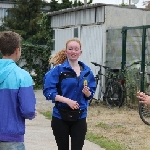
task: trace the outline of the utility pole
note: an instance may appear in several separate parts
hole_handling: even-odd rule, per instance
[[[131,0],[129,0],[129,7],[131,4]]]
[[[87,5],[87,0],[84,0],[84,5]]]

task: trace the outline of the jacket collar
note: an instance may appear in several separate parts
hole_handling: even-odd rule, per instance
[[[84,62],[78,61],[79,65],[81,65],[83,69],[80,75],[81,77],[85,75],[89,70],[90,72],[90,68],[83,63]],[[62,64],[64,68],[67,68],[72,70],[72,69],[69,63],[68,59]]]
[[[62,64],[63,66],[63,67],[67,68],[71,68],[70,64],[69,63],[68,59]],[[79,61],[78,62],[78,63],[81,67],[82,65],[83,70],[87,69],[86,68],[85,64],[83,62]]]

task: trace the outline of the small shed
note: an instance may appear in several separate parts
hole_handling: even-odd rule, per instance
[[[135,7],[113,5],[107,4],[98,3],[96,4],[91,4],[77,7],[73,8],[65,9],[58,11],[46,13],[51,19],[51,26],[53,29],[53,49],[52,53],[55,53],[64,48],[66,41],[71,38],[76,37],[80,39],[82,43],[82,49],[83,53],[80,58],[85,63],[90,67],[96,75],[98,68],[91,64],[90,62],[96,62],[100,64],[109,66],[113,69],[121,69],[122,53],[122,35],[121,31],[124,26],[130,27],[137,26],[150,25],[150,18],[149,20],[150,12],[148,9],[135,8]]]
[[[110,47],[109,46],[110,39],[113,45],[117,45],[121,48],[122,44],[122,38],[121,31],[122,27],[126,26],[131,27],[135,26],[150,25],[150,21],[149,17],[150,15],[150,11],[145,9],[141,9],[133,7],[128,7],[115,5],[111,5],[99,3],[93,4],[76,7],[53,12],[49,12],[47,15],[51,17],[51,26],[53,29],[53,49],[52,54],[64,48],[66,40],[71,39],[69,38],[77,37],[81,40],[82,44],[83,55],[81,56],[81,60],[83,61],[94,69],[92,64],[89,62],[94,61],[101,64],[111,66],[109,67],[115,68],[115,62],[112,67],[112,62],[110,62],[110,57],[114,56],[113,61],[121,62],[122,52],[118,47],[117,52],[113,52],[109,51]],[[116,32],[107,32],[111,30],[118,30],[119,35],[117,41],[113,41],[113,34],[116,34]],[[117,59],[114,54],[114,53],[117,53]],[[119,66],[117,65],[118,69],[121,65]]]

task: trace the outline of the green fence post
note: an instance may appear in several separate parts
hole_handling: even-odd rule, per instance
[[[123,74],[124,75],[124,67],[126,63],[126,41],[127,33],[127,29],[128,28],[124,27],[122,29],[122,58],[121,67],[121,71]],[[124,76],[122,77],[124,78]]]
[[[142,57],[141,68],[141,74],[140,87],[140,91],[144,92],[145,88],[144,90],[144,84],[145,78],[144,73],[145,75],[145,50],[146,48],[145,47],[146,43],[145,45],[146,41],[146,28],[147,27],[143,26],[142,42],[142,55],[141,53]]]

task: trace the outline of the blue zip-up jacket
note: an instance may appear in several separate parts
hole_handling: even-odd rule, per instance
[[[24,141],[25,127],[25,119],[33,119],[35,115],[35,107],[36,101],[32,85],[33,81],[31,77],[28,72],[18,67],[14,61],[10,59],[0,59],[0,141],[18,142],[22,142]]]
[[[53,103],[55,103],[55,99],[56,95],[61,95],[65,97],[78,102],[81,110],[84,110],[82,114],[79,119],[87,117],[87,114],[88,100],[92,98],[95,92],[96,88],[96,84],[94,76],[90,68],[80,61],[78,62],[81,67],[82,65],[82,70],[79,77],[78,78],[75,72],[71,67],[69,64],[68,60],[66,60],[63,64],[55,66],[55,67],[45,74],[44,80],[44,84],[43,93],[47,100],[52,100]],[[90,97],[86,97],[82,92],[84,85],[84,80],[87,80],[88,84],[88,86],[90,89],[91,95]],[[61,119],[61,117],[57,108],[54,105],[53,110],[53,116],[58,118]],[[60,82],[62,83],[59,82],[60,78],[60,76],[62,73],[66,73],[66,77]],[[58,107],[69,107],[67,104],[59,102],[58,105]],[[60,93],[58,90],[58,83],[60,83],[61,94]],[[68,75],[68,71],[69,73],[71,75]]]

